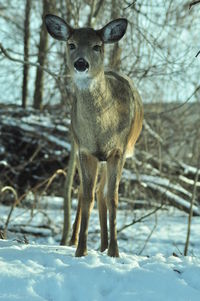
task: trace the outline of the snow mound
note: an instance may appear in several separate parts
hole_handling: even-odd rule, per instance
[[[144,301],[161,301],[169,300],[184,301],[189,300],[196,301],[200,301],[200,258],[192,257],[166,257],[161,254],[150,257],[135,256],[122,253],[120,258],[111,258],[96,251],[89,251],[89,255],[85,257],[79,258],[74,257],[74,248],[60,246],[32,245],[28,245],[18,244],[12,241],[0,241],[0,300],[10,301],[8,300],[39,301],[45,300],[58,301],[98,301],[103,300],[116,301],[120,300],[127,301],[131,300]]]

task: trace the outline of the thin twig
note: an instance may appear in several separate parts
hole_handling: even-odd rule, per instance
[[[0,42],[0,48],[1,52],[4,56],[10,60],[24,65],[24,64],[27,65],[42,69],[45,72],[53,77],[60,91],[62,95],[64,90],[65,92],[65,89],[63,83],[61,82],[61,78],[70,78],[70,76],[69,75],[65,75],[61,76],[54,73],[47,68],[42,66],[38,63],[34,63],[29,61],[25,61],[20,59],[17,59],[11,56],[8,52],[3,46]]]
[[[200,53],[200,52],[199,50],[195,57],[199,57],[198,56]]]
[[[43,70],[47,73],[53,77],[57,80],[57,75],[51,71],[47,68],[46,67],[42,67],[39,63],[35,63],[28,61],[26,61],[12,57],[8,52],[3,46],[0,42],[0,49],[3,55],[10,60],[15,62],[27,65],[33,66],[39,68]]]
[[[16,191],[13,187],[9,186],[6,186],[2,188],[1,193],[5,193],[7,191],[11,191],[13,193],[14,197],[14,199],[15,199],[13,204],[12,205],[6,220],[3,232],[3,236],[6,238],[7,235],[6,234],[10,219],[13,211],[16,205],[18,198],[17,192]]]
[[[190,2],[189,9],[193,8],[191,7],[193,6],[200,3],[200,0],[196,0],[198,1],[193,1],[191,4]],[[200,52],[199,50],[195,57],[197,57],[200,53]]]
[[[125,225],[121,228],[118,230],[118,233],[122,232],[123,230],[137,223],[140,223],[141,222],[150,216],[154,214],[158,211],[163,208],[164,204],[162,204],[162,205],[154,209],[154,210],[147,214],[143,216],[136,220],[134,220],[130,223]]]
[[[191,224],[193,213],[193,207],[196,195],[197,183],[199,175],[200,165],[200,155],[199,153],[197,165],[197,169],[194,181],[193,191],[190,206],[190,210],[188,219],[188,223],[187,234],[185,246],[184,251],[184,256],[187,256],[189,244],[191,228]]]
[[[134,1],[124,8],[123,10],[125,10],[135,5],[137,1],[138,0],[136,0]]]
[[[197,87],[193,92],[184,102],[177,106],[175,106],[171,109],[164,111],[161,112],[155,115],[161,116],[172,112],[179,109],[189,102],[192,97],[197,93],[200,88],[200,85],[197,86]],[[200,54],[200,51],[199,52]]]
[[[139,255],[141,255],[150,239],[157,226],[157,215],[155,215],[155,222],[153,227],[151,231],[147,237],[145,241],[144,245],[138,254]]]
[[[4,193],[7,191],[11,191],[13,194],[15,198],[14,202],[12,205],[8,215],[7,219],[5,223],[3,234],[6,239],[6,232],[12,215],[14,208],[21,203],[24,198],[28,195],[29,191],[28,191],[19,197],[18,196],[16,191],[13,187],[9,186],[6,186],[2,188],[1,192]],[[45,187],[42,193],[43,194],[49,187],[52,183],[55,177],[60,174],[66,175],[65,171],[61,169],[58,169],[52,176],[38,184],[31,190],[33,191],[37,191],[41,186],[45,185]]]
[[[49,179],[42,193],[42,194],[49,188],[53,181],[57,176],[58,175],[63,174],[66,178],[66,173],[63,169],[60,169],[56,170],[56,171]]]
[[[191,2],[189,6],[189,9],[191,9],[191,7],[199,3],[200,3],[200,0],[196,0],[196,1]]]
[[[42,145],[38,145],[37,149],[36,149],[29,159],[22,164],[17,166],[15,169],[16,170],[21,170],[23,169],[33,161],[37,156],[40,151],[44,145],[45,144],[40,144]]]

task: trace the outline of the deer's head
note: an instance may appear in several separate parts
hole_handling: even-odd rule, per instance
[[[60,17],[53,15],[49,14],[45,16],[45,21],[47,29],[50,35],[54,38],[59,40],[66,41],[67,45],[67,60],[71,75],[75,81],[80,80],[84,80],[86,81],[92,79],[104,70],[103,60],[104,58],[104,44],[117,42],[123,37],[126,31],[127,27],[127,20],[123,18],[120,18],[112,21],[105,26],[99,30],[95,30],[92,28],[84,28],[74,29],[62,19]]]

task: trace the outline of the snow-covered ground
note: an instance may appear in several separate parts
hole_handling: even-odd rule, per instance
[[[74,301],[76,300],[87,301],[108,300],[112,301],[117,300],[129,301],[130,300],[159,301],[163,300],[190,301],[200,301],[200,259],[195,257],[179,258],[173,256],[167,257],[161,254],[150,257],[145,257],[123,253],[119,259],[110,258],[95,251],[89,251],[89,255],[84,258],[75,258],[73,248],[65,247],[41,245],[21,245],[8,241],[0,241],[0,268],[1,272],[0,281],[0,300],[22,300],[26,301],[35,300],[66,300]]]
[[[193,218],[189,255],[186,257],[182,256],[186,236],[187,224],[187,215],[175,209],[158,211],[155,215],[151,215],[141,223],[137,223],[119,233],[120,258],[110,258],[104,253],[98,252],[99,242],[99,224],[97,220],[97,209],[93,210],[89,227],[88,256],[81,258],[74,258],[75,248],[59,246],[62,217],[61,205],[63,200],[59,198],[43,198],[40,202],[40,209],[32,211],[25,209],[15,208],[9,225],[8,240],[0,240],[0,300],[20,300],[29,301],[36,300],[67,301],[92,301],[105,300],[116,301],[121,300],[168,301],[200,301],[200,221],[199,217]],[[134,213],[125,208],[118,211],[118,229],[148,212],[136,209]],[[44,236],[26,236],[30,244],[25,244],[18,234],[12,232],[13,228],[22,230],[26,232],[39,233]],[[10,207],[0,206],[1,226],[5,223]]]

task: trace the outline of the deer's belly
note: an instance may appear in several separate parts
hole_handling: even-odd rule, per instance
[[[107,161],[107,159],[110,153],[115,149],[120,149],[123,154],[126,144],[128,132],[117,133],[113,135],[113,132],[111,136],[111,132],[109,135],[109,130],[106,134],[105,132],[97,133],[96,134],[95,131],[89,135],[86,134],[79,139],[79,148],[84,150],[90,154],[94,156],[100,161]]]
[[[78,145],[79,149],[83,149],[89,153],[94,156],[100,161],[106,161],[110,153],[115,149],[120,149],[123,154],[126,146],[131,124],[131,120],[130,116],[117,115],[115,111],[113,115],[110,114],[106,115],[87,116],[83,119],[76,119],[76,123],[72,124],[73,134],[74,132],[74,137]]]

